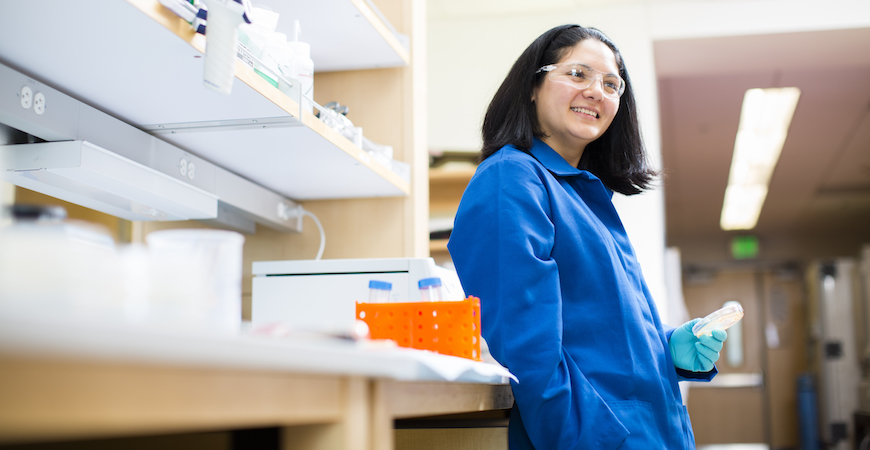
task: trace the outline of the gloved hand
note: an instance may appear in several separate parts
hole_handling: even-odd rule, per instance
[[[695,319],[685,323],[673,332],[669,341],[670,350],[676,367],[693,372],[708,372],[712,370],[727,337],[726,330],[714,330],[711,335],[703,335],[697,338],[692,332],[692,328],[699,319]]]

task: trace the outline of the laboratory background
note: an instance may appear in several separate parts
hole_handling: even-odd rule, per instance
[[[571,22],[600,29],[619,46],[632,77],[645,144],[662,175],[654,191],[612,198],[634,245],[663,322],[673,325],[739,303],[745,317],[731,328],[712,383],[681,382],[699,450],[870,450],[870,3],[865,0],[540,0],[317,0],[86,0],[0,0],[0,392],[0,448],[33,449],[506,449],[511,373],[493,362],[480,338],[478,306],[459,286],[446,245],[460,197],[476,166],[483,112],[509,68],[530,41],[551,27]]]

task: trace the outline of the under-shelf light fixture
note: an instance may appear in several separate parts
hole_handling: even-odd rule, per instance
[[[216,218],[218,214],[218,197],[194,186],[97,146],[87,141],[77,140],[24,144],[0,145],[0,166],[6,166],[0,174],[1,180],[63,200],[131,221],[210,219]]]
[[[781,153],[800,93],[799,89],[794,87],[785,88],[751,89],[745,93],[723,207],[719,223],[723,230],[747,230],[755,227],[768,190],[768,186],[772,173]]]

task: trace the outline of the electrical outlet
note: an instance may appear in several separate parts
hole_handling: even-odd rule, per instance
[[[291,206],[282,201],[278,203],[277,208],[277,216],[281,219],[287,221],[297,218],[301,217],[303,213],[303,209],[301,205],[298,205],[294,207]]]
[[[195,166],[193,162],[192,161],[188,163],[187,175],[190,180],[193,180],[195,177]]]
[[[19,95],[20,99],[20,103],[23,108],[28,109],[32,106],[33,100],[33,94],[31,89],[29,86],[25,86],[20,89]]]
[[[183,177],[187,176],[188,168],[188,163],[186,159],[182,158],[179,162],[179,171],[181,176]]]
[[[46,101],[45,96],[41,92],[37,92],[33,98],[33,104],[34,112],[38,115],[42,115],[45,111],[46,105]]]
[[[285,220],[290,220],[290,211],[289,213],[290,207],[282,201],[277,204],[277,215],[280,219]]]

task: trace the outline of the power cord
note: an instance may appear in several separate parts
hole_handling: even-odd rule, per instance
[[[278,212],[279,217],[285,220],[308,216],[314,221],[318,228],[320,235],[320,244],[318,252],[314,260],[321,260],[325,246],[325,233],[322,225],[318,218],[312,212],[305,210],[300,204],[293,208],[289,208],[283,203],[279,203]]]
[[[303,209],[302,212],[303,216],[308,216],[314,221],[317,226],[319,230],[321,240],[318,252],[314,260],[320,260],[323,254],[325,246],[325,233],[321,223],[315,215],[309,211]]]

